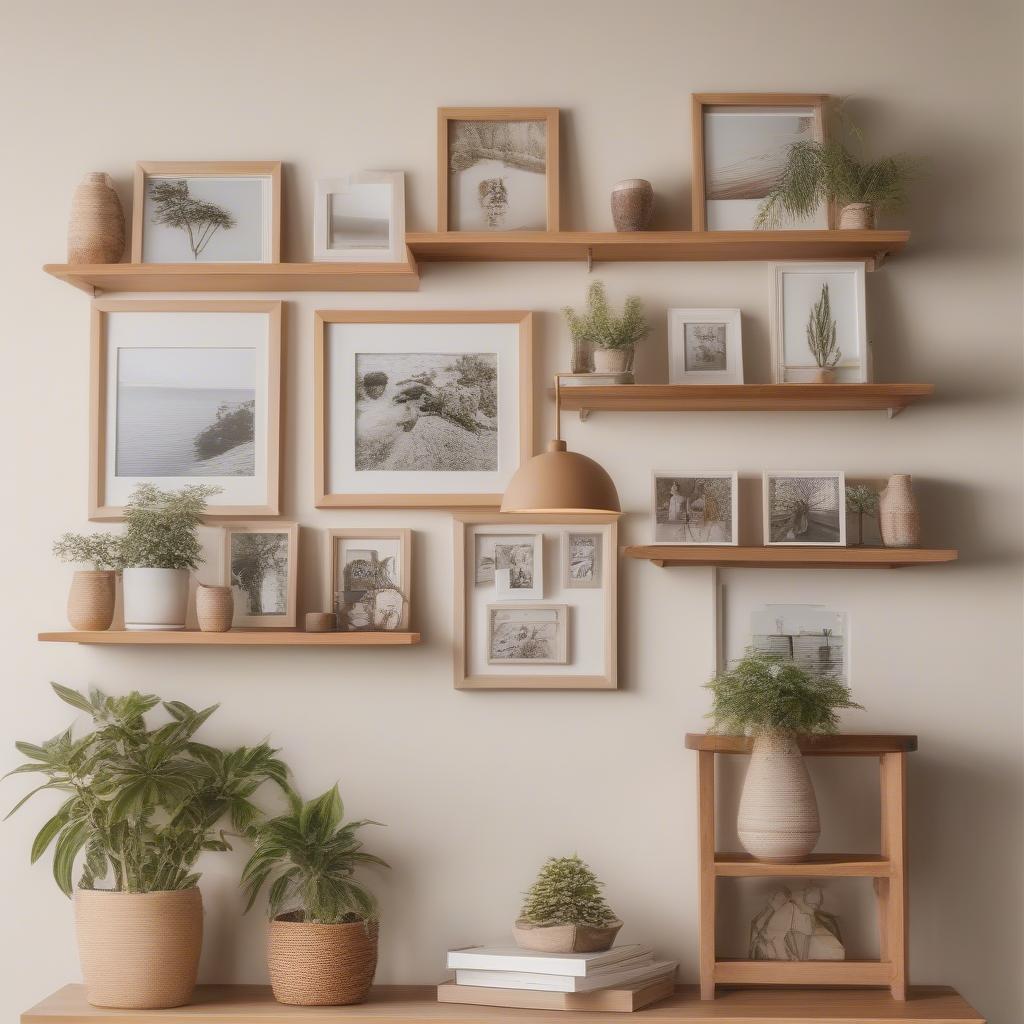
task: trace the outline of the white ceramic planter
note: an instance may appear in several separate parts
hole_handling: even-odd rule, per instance
[[[180,630],[185,628],[189,589],[189,569],[137,568],[125,568],[123,572],[123,607],[126,630]]]

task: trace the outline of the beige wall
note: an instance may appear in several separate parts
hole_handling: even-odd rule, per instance
[[[914,979],[956,984],[997,1024],[1020,1021],[1021,903],[1021,20],[1016,3],[943,1],[609,2],[196,2],[3,3],[0,48],[4,151],[0,210],[6,386],[0,413],[16,471],[6,473],[3,762],[14,764],[11,739],[51,736],[68,719],[46,682],[153,690],[197,704],[222,702],[206,736],[223,745],[272,736],[309,794],[340,780],[351,813],[388,822],[372,841],[395,869],[373,883],[383,902],[382,982],[434,981],[446,946],[502,935],[517,909],[518,896],[545,855],[580,851],[604,877],[628,939],[650,941],[696,977],[694,763],[681,734],[702,727],[714,627],[713,581],[708,571],[670,571],[631,561],[621,567],[621,690],[616,693],[454,693],[451,687],[451,526],[441,512],[323,512],[312,509],[312,310],[323,307],[520,308],[538,311],[539,379],[564,366],[567,339],[558,308],[581,301],[588,278],[583,265],[427,265],[418,295],[287,295],[288,368],[283,513],[305,524],[301,590],[309,608],[318,597],[321,527],[399,523],[416,529],[416,623],[426,638],[422,648],[392,651],[110,650],[37,645],[36,631],[61,626],[70,571],[49,558],[52,537],[85,524],[88,300],[38,269],[63,257],[67,209],[75,182],[89,169],[111,171],[126,202],[135,159],[284,159],[286,259],[309,259],[313,179],[354,168],[405,169],[410,228],[434,226],[435,109],[437,105],[553,104],[563,108],[563,226],[607,229],[609,186],[627,175],[650,177],[658,194],[657,227],[688,226],[691,90],[816,91],[855,95],[874,146],[926,154],[932,167],[906,219],[914,234],[908,253],[868,279],[868,313],[880,379],[935,381],[940,398],[889,423],[882,414],[600,416],[564,424],[570,444],[603,460],[623,494],[622,543],[646,542],[650,468],[843,468],[852,474],[914,473],[924,502],[927,539],[963,550],[955,567],[878,573],[728,573],[725,598],[842,602],[853,620],[856,695],[868,708],[849,727],[921,734],[910,775],[912,867],[911,960]],[[70,908],[41,864],[28,868],[28,845],[45,812],[45,797],[4,825],[0,839],[7,971],[1,997],[7,1018],[77,974]],[[638,369],[645,380],[663,380],[666,307],[741,306],[749,380],[767,380],[768,270],[764,265],[635,264],[599,268],[613,295],[641,294],[655,327]],[[238,854],[206,861],[207,979],[262,980],[262,919],[239,917]],[[870,777],[819,774],[826,844],[867,848],[872,841]],[[855,934],[856,899],[841,897]],[[538,386],[538,429],[550,429]],[[23,787],[9,779],[2,787],[10,803]]]

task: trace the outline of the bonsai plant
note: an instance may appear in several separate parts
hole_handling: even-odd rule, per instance
[[[838,732],[838,710],[862,707],[853,701],[847,684],[832,674],[808,672],[794,661],[774,655],[749,651],[743,659],[707,684],[713,695],[712,711],[713,731],[754,736],[753,749],[739,806],[738,835],[745,849],[759,860],[784,863],[802,860],[813,850],[821,832],[813,787],[798,746],[797,737]]]
[[[376,970],[378,939],[377,905],[374,896],[353,876],[357,867],[367,864],[389,866],[377,856],[363,851],[358,833],[365,825],[379,823],[363,820],[343,823],[343,805],[336,785],[319,797],[306,803],[292,793],[289,814],[252,823],[248,832],[255,849],[242,874],[242,885],[248,896],[248,912],[264,884],[271,881],[267,906],[271,922],[268,945],[268,966],[275,998],[282,1003],[298,1005],[346,1005],[364,1000]]]
[[[230,850],[229,838],[219,826],[225,818],[236,831],[250,827],[260,813],[250,798],[266,780],[288,791],[287,768],[266,743],[225,752],[194,740],[196,732],[217,709],[216,705],[197,711],[178,701],[161,702],[170,720],[154,729],[147,726],[144,716],[161,703],[158,697],[135,692],[112,698],[95,689],[88,696],[54,683],[57,696],[92,719],[93,730],[76,739],[71,727],[43,744],[17,742],[17,749],[29,759],[9,774],[41,773],[46,781],[19,801],[10,814],[40,790],[58,790],[67,797],[40,830],[31,848],[33,863],[54,843],[53,875],[60,889],[74,900],[78,945],[89,1003],[101,1006],[127,1008],[165,1008],[188,1003],[195,984],[202,939],[202,901],[195,866],[202,852]],[[73,884],[74,863],[82,855],[78,887]]]
[[[515,941],[522,948],[558,953],[603,951],[610,948],[622,924],[606,903],[601,892],[603,884],[577,854],[568,857],[549,858],[541,869],[535,882],[528,892],[514,930]]]
[[[628,296],[621,315],[616,315],[610,308],[603,283],[595,280],[587,291],[587,310],[583,314],[565,306],[563,310],[569,325],[572,342],[572,368],[574,373],[586,371],[592,354],[594,370],[598,372],[624,372],[632,369],[635,346],[649,331],[638,296]]]
[[[75,570],[67,604],[67,613],[70,624],[76,630],[108,630],[113,619],[116,595],[116,572],[122,568],[121,537],[110,533],[97,533],[89,535],[65,533],[53,544],[53,553],[62,561],[92,568]]]
[[[828,283],[822,285],[820,296],[810,309],[806,331],[808,346],[818,368],[816,378],[817,383],[832,383],[835,379],[835,368],[841,357],[841,350],[837,342],[837,324],[832,316]]]
[[[852,542],[852,546],[864,546],[864,516],[877,517],[879,512],[880,497],[878,492],[866,485],[860,484],[845,487],[845,507],[847,512],[857,516],[857,539]]]

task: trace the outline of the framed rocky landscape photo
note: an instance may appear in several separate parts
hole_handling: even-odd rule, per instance
[[[281,301],[173,300],[121,300],[95,299],[92,314],[90,428],[90,519],[119,519],[125,500],[140,481],[170,489],[201,482],[221,488],[209,501],[207,516],[235,518],[279,513],[279,458],[281,406]]]
[[[505,488],[521,462],[532,454],[532,314],[525,312],[452,311],[337,311],[316,313],[315,376],[316,427],[315,438],[316,503],[318,507],[482,507],[499,505]]]
[[[224,526],[224,572],[223,585],[231,587],[234,603],[233,625],[237,627],[272,627],[293,628],[296,624],[299,526],[295,523],[269,522],[232,523]]]

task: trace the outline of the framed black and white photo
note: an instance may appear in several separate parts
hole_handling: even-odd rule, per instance
[[[740,309],[685,309],[677,308],[668,310],[669,380],[671,384],[743,384],[741,318]]]
[[[406,262],[404,176],[403,172],[363,172],[340,178],[317,180],[314,202],[314,257],[315,261],[342,262]]]
[[[231,587],[234,601],[233,626],[295,628],[297,615],[298,525],[294,523],[265,522],[226,525],[224,529],[225,541],[224,585]]]
[[[408,529],[345,529],[327,530],[327,561],[324,574],[324,608],[338,616],[338,629],[342,631],[390,631],[407,629],[410,617],[411,589],[411,554],[412,532]]]
[[[316,315],[316,490],[318,507],[451,507],[496,506],[520,463],[532,454],[532,314],[523,312],[469,312],[329,311]]]
[[[652,501],[653,543],[658,544],[701,545],[736,545],[738,541],[738,474],[734,472],[695,471],[673,474],[654,472]]]
[[[840,471],[766,471],[763,477],[763,516],[765,545],[803,545],[846,546],[845,474]]]
[[[602,533],[579,530],[567,530],[562,534],[561,547],[563,570],[563,587],[570,590],[577,589],[593,589],[602,587],[603,539]]]
[[[569,608],[565,605],[531,603],[527,604],[496,604],[487,606],[487,662],[491,665],[563,665],[567,661]]]
[[[795,663],[808,672],[818,677],[833,676],[848,679],[846,614],[822,605],[798,604],[767,604],[754,609],[751,614],[750,646],[755,652],[771,654]]]
[[[772,319],[771,326],[773,377],[777,383],[805,383],[818,381],[822,367],[814,356],[810,339],[813,331],[819,331],[819,321],[834,328],[835,362],[828,368],[833,370],[835,381],[841,383],[864,383],[870,380],[870,360],[866,330],[865,269],[863,263],[793,263],[772,264]]]
[[[482,574],[483,566],[490,560],[496,596],[506,600],[528,600],[535,601],[544,599],[543,534],[532,534],[505,538],[493,538],[482,536],[478,537],[478,578]]]
[[[281,301],[186,301],[100,299],[93,302],[91,425],[90,519],[119,519],[126,499],[139,482],[150,482],[168,490],[188,483],[217,485],[221,490],[209,499],[207,516],[235,518],[278,514],[281,381]]]

